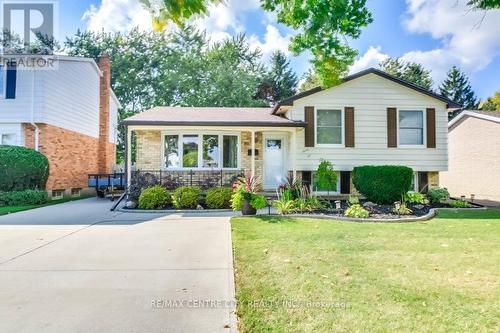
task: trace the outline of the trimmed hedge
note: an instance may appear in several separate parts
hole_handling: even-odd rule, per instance
[[[173,203],[174,207],[178,209],[196,209],[199,202],[201,191],[198,187],[184,186],[176,189],[172,195]]]
[[[47,158],[43,155],[35,150],[23,147],[1,145],[0,148],[0,191],[20,191],[28,189],[33,189],[44,190],[49,173],[49,164]]]
[[[222,187],[218,188],[212,188],[208,190],[205,200],[207,207],[211,209],[222,209],[231,208],[232,188],[227,188]]]
[[[172,197],[170,193],[166,189],[159,185],[144,189],[141,193],[139,197],[139,208],[144,209],[160,209],[164,208],[172,203]]]
[[[33,205],[37,205],[44,204],[48,202],[48,196],[46,191],[40,190],[26,190],[22,191],[0,192],[0,207],[5,206],[14,206]]]
[[[378,204],[389,204],[401,200],[402,196],[410,190],[413,178],[413,171],[411,168],[403,166],[395,166],[387,165],[385,166],[367,166],[355,167],[353,171],[353,183],[357,190],[366,197],[367,200],[372,201]]]

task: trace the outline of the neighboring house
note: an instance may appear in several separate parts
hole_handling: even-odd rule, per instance
[[[108,57],[102,57],[97,65],[92,59],[62,56],[54,56],[54,69],[31,69],[19,66],[20,62],[7,64],[4,60],[0,66],[0,144],[25,146],[40,151],[48,158],[50,171],[47,187],[49,194],[58,197],[64,194],[77,195],[83,189],[87,189],[87,173],[106,173],[111,171],[115,161],[115,148],[117,137],[117,115],[119,103],[110,87],[110,77],[111,65]]]
[[[261,177],[265,189],[274,190],[290,173],[310,183],[314,180],[314,173],[322,159],[331,161],[339,172],[340,181],[335,192],[346,194],[352,192],[351,173],[354,167],[364,165],[403,165],[411,167],[415,172],[415,188],[422,190],[439,184],[438,173],[447,170],[447,109],[461,107],[452,101],[375,69],[369,69],[346,78],[342,84],[328,89],[316,88],[286,99],[273,108],[232,108],[158,107],[126,119],[123,123],[127,126],[128,146],[130,148],[132,132],[137,136],[137,155],[135,165],[128,169],[129,178],[134,175],[148,173],[164,184],[191,184],[203,186],[210,183],[228,185],[237,174],[248,172]],[[132,165],[131,152],[128,148],[127,164]]]
[[[500,201],[500,111],[463,111],[449,123],[449,168],[447,172],[443,172],[441,179],[442,186],[447,188],[452,196],[458,197],[465,195],[468,199],[472,193],[478,199],[484,199],[496,201]]]

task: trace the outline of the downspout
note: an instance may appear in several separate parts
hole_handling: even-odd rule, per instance
[[[34,66],[33,68],[32,81],[32,90],[31,111],[31,124],[35,129],[35,138],[34,149],[39,152],[39,129],[34,120],[35,106],[35,72],[36,70]]]

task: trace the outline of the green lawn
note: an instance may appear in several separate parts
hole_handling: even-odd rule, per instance
[[[82,195],[84,196],[76,197],[67,197],[62,199],[56,200],[52,200],[46,203],[47,204],[37,205],[32,205],[12,206],[8,206],[0,207],[0,216],[14,213],[33,209],[47,206],[59,204],[72,201],[84,199],[89,198],[94,196],[90,195]]]
[[[498,330],[500,323],[500,211],[441,212],[435,220],[416,223],[363,223],[269,217],[265,218],[232,218],[237,291],[239,324],[241,332],[484,332]],[[309,305],[310,301],[324,301],[320,304]]]

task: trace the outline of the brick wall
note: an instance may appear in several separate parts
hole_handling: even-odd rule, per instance
[[[242,169],[246,172],[250,172],[251,168],[251,157],[248,153],[249,150],[251,150],[251,132],[241,132],[241,165]],[[264,155],[263,146],[263,137],[262,132],[255,132],[255,149],[258,150],[258,156],[255,156],[255,174],[263,183],[263,153]]]
[[[138,170],[160,170],[161,166],[161,132],[157,130],[142,130],[140,131],[136,131],[137,147],[136,166]]]
[[[112,167],[116,160],[116,156],[115,145],[109,143],[109,133],[110,131],[109,126],[110,104],[111,93],[110,89],[111,79],[111,62],[109,56],[105,55],[99,59],[98,66],[102,73],[100,81],[99,122],[99,136],[98,155],[99,159],[98,161],[99,173],[108,173],[112,171]]]
[[[68,130],[46,124],[37,124],[39,129],[39,151],[47,157],[49,161],[49,178],[46,185],[47,190],[58,189],[87,188],[87,175],[90,173],[97,173],[99,169],[98,164],[98,153],[99,139]],[[34,148],[34,127],[30,124],[23,124],[26,147]]]

